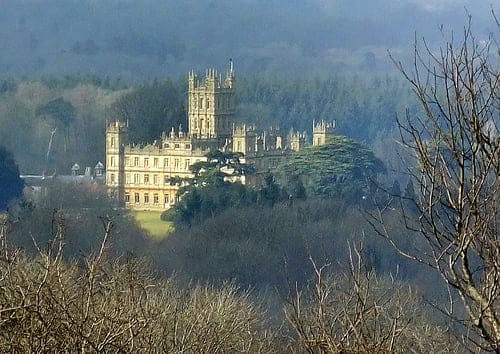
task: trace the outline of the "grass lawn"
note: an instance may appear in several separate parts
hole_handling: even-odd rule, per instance
[[[161,240],[166,237],[167,237],[169,233],[173,231],[174,228],[171,222],[162,221],[160,218],[161,212],[159,211],[133,211],[132,213],[136,221],[142,229],[144,229],[153,240]]]

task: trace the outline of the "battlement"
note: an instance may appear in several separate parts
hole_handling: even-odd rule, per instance
[[[299,151],[303,149],[307,144],[307,136],[306,132],[302,132],[294,131],[293,129],[289,131],[288,138],[288,147],[293,151]]]
[[[333,134],[335,130],[336,126],[336,124],[335,120],[334,120],[330,122],[323,120],[321,120],[321,121],[317,123],[313,120],[313,133],[322,133]]]
[[[257,133],[257,129],[255,125],[237,124],[233,124],[233,135],[244,135],[248,133]]]
[[[162,141],[169,140],[173,141],[177,140],[181,140],[183,141],[187,139],[189,139],[189,134],[183,131],[181,125],[179,125],[179,127],[178,131],[175,131],[174,127],[172,127],[170,132],[169,133],[165,132],[162,133],[161,137]]]
[[[202,81],[199,80],[197,73],[193,70],[189,72],[188,78],[189,90],[191,91],[195,90],[220,89],[232,89],[234,84],[234,73],[232,60],[230,60],[229,68],[226,74],[226,78],[222,82],[222,76],[216,69],[212,68],[206,69],[205,75],[205,79]]]
[[[139,144],[127,145],[124,149],[124,153],[127,155],[135,154],[138,155],[150,154],[152,155],[157,154],[160,152],[160,148],[156,143],[143,145]]]
[[[124,122],[117,120],[112,122],[107,122],[107,127],[106,127],[108,132],[119,132],[128,130],[128,121]]]
[[[288,138],[291,139],[297,139],[306,140],[307,138],[307,134],[306,132],[302,132],[294,131],[293,130],[288,134]]]
[[[322,120],[317,123],[313,121],[313,146],[317,146],[325,144],[335,133],[335,125],[336,127],[335,121],[329,122]]]

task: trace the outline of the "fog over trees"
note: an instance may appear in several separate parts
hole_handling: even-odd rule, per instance
[[[76,72],[139,81],[159,77],[183,75],[191,69],[218,66],[232,56],[240,74],[316,75],[334,72],[346,73],[378,74],[393,70],[393,66],[387,61],[387,49],[407,58],[412,53],[407,43],[416,30],[434,46],[439,36],[435,30],[443,23],[449,29],[460,30],[466,8],[476,20],[478,36],[486,36],[492,30],[487,21],[490,2],[467,0],[454,1],[409,0],[397,1],[387,0],[283,1],[247,0],[177,1],[173,0],[121,1],[62,0],[29,1],[3,0],[0,16],[0,74],[13,77],[72,74]]]

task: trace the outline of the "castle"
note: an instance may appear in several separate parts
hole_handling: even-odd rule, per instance
[[[189,72],[188,83],[188,131],[184,132],[181,127],[176,131],[173,127],[169,133],[164,132],[158,141],[145,145],[130,144],[128,137],[128,126],[127,122],[115,121],[106,126],[106,184],[110,192],[127,208],[145,210],[166,210],[177,202],[177,192],[180,186],[178,181],[191,176],[190,167],[193,163],[206,160],[206,154],[210,151],[217,150],[243,153],[242,162],[255,166],[256,176],[253,183],[258,183],[258,175],[275,169],[281,161],[308,144],[306,134],[294,132],[284,135],[277,129],[260,132],[255,126],[235,124],[235,77],[232,60],[230,62],[225,79],[216,71],[212,69],[207,70],[204,80],[200,81],[194,72]],[[334,133],[334,124],[321,121],[318,125],[313,123],[313,145],[323,145],[328,137]]]

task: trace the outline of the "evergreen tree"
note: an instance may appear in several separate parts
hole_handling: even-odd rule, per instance
[[[364,195],[369,193],[371,183],[376,179],[378,174],[385,172],[385,166],[370,150],[352,139],[342,136],[335,136],[326,145],[308,147],[285,161],[280,167],[280,174],[288,190],[297,189],[297,178],[301,183],[309,195],[336,197],[354,201],[360,201]]]
[[[0,211],[6,209],[10,201],[21,196],[23,187],[23,182],[20,176],[18,167],[10,151],[6,150],[4,147],[0,146]]]

